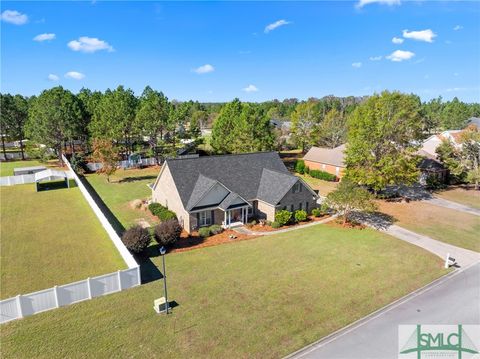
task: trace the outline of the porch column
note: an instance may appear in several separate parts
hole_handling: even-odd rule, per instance
[[[228,212],[224,211],[224,226],[228,225],[227,224],[227,213]]]

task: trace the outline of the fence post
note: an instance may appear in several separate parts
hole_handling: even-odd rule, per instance
[[[90,277],[88,277],[87,280],[88,293],[89,299],[92,299],[92,293],[91,288]]]
[[[17,309],[19,316],[19,318],[23,318],[24,317],[22,307],[21,299],[21,295],[17,295],[16,298]]]
[[[121,276],[121,272],[119,269],[117,272],[118,283],[119,285],[119,291],[123,290],[122,289]]]
[[[59,304],[58,289],[56,284],[53,288],[54,292],[56,307],[57,308],[61,307],[60,306]]]

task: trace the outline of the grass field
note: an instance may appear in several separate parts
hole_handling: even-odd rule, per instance
[[[23,161],[16,161],[0,162],[0,176],[13,176],[14,174],[13,172],[14,168],[21,167],[42,166],[47,166],[47,164],[41,162],[36,160],[27,160]]]
[[[115,216],[120,221],[125,229],[136,223],[135,220],[144,218],[143,219],[152,224],[156,223],[155,217],[151,216],[150,212],[135,209],[130,206],[130,202],[136,199],[144,199],[151,196],[151,190],[146,186],[154,182],[160,170],[157,166],[143,169],[118,170],[111,178],[109,183],[104,175],[94,173],[85,176],[88,181]]]
[[[448,200],[460,203],[474,208],[480,209],[480,191],[477,191],[472,188],[468,189],[458,187],[454,188],[450,188],[446,190],[442,191],[435,192],[435,196]]]
[[[185,252],[167,255],[169,298],[178,304],[169,316],[155,314],[152,307],[154,299],[163,296],[162,280],[158,280],[133,289],[4,324],[1,333],[3,358],[66,358],[93,357],[98,358],[117,357],[140,358],[151,357],[186,358],[279,358],[316,340],[424,285],[445,273],[440,259],[414,246],[370,229],[354,230],[319,225],[295,231],[295,235],[287,233]],[[160,268],[161,259],[157,257],[152,260]]]
[[[327,181],[311,177],[312,176],[297,174],[299,173],[295,173],[296,176],[300,177],[315,190],[318,190],[320,195],[325,196],[337,188],[339,182],[335,182]]]
[[[0,208],[1,218],[0,232],[1,240],[1,299],[19,294],[23,294],[87,278],[89,276],[104,274],[127,267],[126,266],[98,220],[77,188],[35,192],[34,184],[0,187],[1,204]]]
[[[450,244],[480,252],[480,217],[457,211],[421,202],[399,203],[388,203],[383,201],[379,201],[380,211],[393,216],[396,220],[396,224],[412,231],[429,236],[433,238]]]

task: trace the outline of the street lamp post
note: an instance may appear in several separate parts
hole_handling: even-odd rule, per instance
[[[162,257],[163,267],[163,276],[165,300],[165,310],[166,314],[169,314],[169,305],[167,293],[166,273],[165,258],[166,251],[165,247],[162,246],[160,249],[160,253]]]

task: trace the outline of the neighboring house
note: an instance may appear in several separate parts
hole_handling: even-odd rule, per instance
[[[188,233],[203,226],[218,224],[226,228],[231,226],[244,224],[252,217],[274,221],[276,211],[284,209],[291,211],[302,209],[308,211],[317,206],[318,195],[301,179],[291,174],[287,169],[276,152],[262,152],[233,155],[207,156],[203,157],[183,159],[168,159],[163,166],[152,188],[152,201],[160,203],[176,213],[179,221]]]
[[[476,117],[473,117],[469,118],[467,122],[467,126],[474,125],[480,130],[480,118]]]
[[[436,158],[436,150],[440,144],[444,141],[448,141],[452,143],[457,148],[461,147],[460,141],[460,137],[463,130],[447,130],[449,131],[444,131],[438,134],[433,135],[429,137],[423,142],[421,147],[419,150],[420,154],[426,153],[431,157]]]
[[[330,148],[313,147],[307,152],[303,158],[306,166],[310,169],[321,170],[337,176],[337,178],[342,178],[344,174],[346,166],[344,162],[345,156],[344,152],[347,145],[344,144],[332,149]]]

